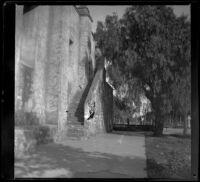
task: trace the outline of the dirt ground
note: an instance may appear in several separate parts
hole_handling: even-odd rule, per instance
[[[164,132],[164,136],[160,137],[154,137],[150,134],[146,135],[145,141],[146,145],[147,165],[148,177],[151,178],[178,179],[187,180],[191,179],[191,140],[190,136],[184,137],[182,134],[182,130],[180,129],[173,129],[169,128]]]
[[[145,138],[144,133],[138,133],[132,134],[122,133],[118,133],[99,135],[91,138],[87,140],[68,140],[60,143],[54,144],[49,144],[38,146],[35,151],[28,155],[20,159],[15,159],[15,178],[21,177],[42,178],[89,178],[147,178],[146,163],[145,142]]]

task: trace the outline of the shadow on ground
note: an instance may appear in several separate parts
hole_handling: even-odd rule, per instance
[[[184,137],[181,133],[165,134],[163,136],[159,137],[154,136],[153,133],[149,133],[145,135],[145,145],[147,160],[147,173],[149,178],[157,179],[174,180],[191,180],[191,140],[189,136]]]
[[[137,157],[131,159],[130,156],[119,156],[115,155],[96,152],[86,152],[81,149],[77,148],[73,148],[68,146],[64,146],[60,144],[49,144],[37,147],[35,152],[30,154],[27,158],[21,159],[15,159],[15,178],[24,177],[29,177],[33,178],[42,177],[63,177],[67,178],[76,177],[76,178],[83,177],[118,178],[126,178],[135,177],[129,174],[134,174],[134,168],[145,159]]]
[[[179,138],[184,138],[182,139],[187,138],[189,138],[187,139],[191,138],[191,135],[187,135],[179,134],[165,134],[165,136],[169,136]]]
[[[133,131],[135,132],[131,131],[124,131],[114,130],[113,129],[112,134],[122,135],[129,136],[136,136],[147,135],[149,132],[151,136],[151,132],[143,131]]]

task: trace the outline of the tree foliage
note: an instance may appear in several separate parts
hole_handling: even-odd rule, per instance
[[[190,23],[185,16],[177,17],[174,15],[172,8],[165,6],[133,6],[127,8],[125,13],[120,20],[116,14],[106,16],[105,23],[98,22],[95,38],[106,59],[112,62],[112,68],[109,74],[112,78],[113,82],[116,86],[128,83],[129,97],[136,99],[139,92],[144,94],[151,102],[152,110],[155,116],[155,134],[158,135],[162,134],[163,126],[163,118],[171,113],[172,109],[178,108],[183,115],[184,115],[190,111],[190,92],[191,88],[190,81]]]

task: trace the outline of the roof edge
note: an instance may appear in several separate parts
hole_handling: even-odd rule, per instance
[[[88,7],[84,6],[78,6],[80,7],[74,6],[76,10],[80,16],[87,16],[91,21],[92,23],[93,21],[93,20],[90,14]]]

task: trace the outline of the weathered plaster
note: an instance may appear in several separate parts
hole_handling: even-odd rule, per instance
[[[32,76],[32,83],[33,94],[30,94],[29,103],[33,103],[30,110],[26,109],[26,112],[32,112],[36,114],[41,124],[50,124],[57,125],[59,133],[74,132],[81,132],[83,127],[76,125],[84,122],[84,104],[86,101],[86,97],[95,102],[95,119],[85,122],[85,128],[90,127],[91,129],[85,131],[94,130],[93,133],[100,132],[105,132],[105,128],[104,121],[112,117],[104,117],[105,112],[104,109],[105,104],[103,98],[109,93],[103,89],[106,89],[103,76],[103,69],[98,71],[94,76],[94,72],[99,66],[95,60],[95,44],[93,38],[91,24],[92,20],[82,6],[81,12],[73,6],[38,6],[22,15],[22,10],[17,11],[16,42],[16,76],[15,80],[16,86],[16,110],[22,108],[22,98],[24,74],[23,65],[30,67],[33,71]],[[99,64],[103,67],[103,62]],[[95,77],[98,80],[94,81]],[[87,109],[87,104],[85,106]]]

